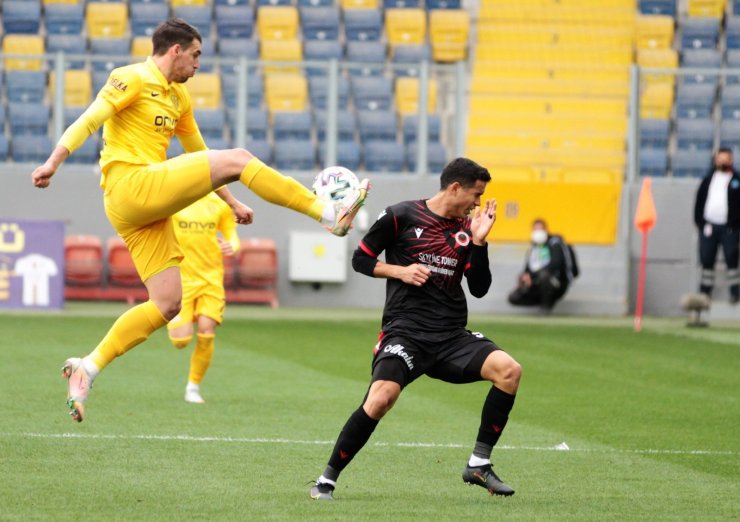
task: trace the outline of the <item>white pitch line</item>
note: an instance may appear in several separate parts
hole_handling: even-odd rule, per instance
[[[135,440],[232,443],[253,444],[284,444],[307,445],[334,445],[334,440],[309,440],[274,438],[253,438],[179,435],[144,435],[97,434],[75,433],[45,433],[23,432],[18,433],[0,432],[0,437],[5,438],[79,439],[102,440]],[[735,456],[740,456],[740,452],[728,450],[709,450],[697,449],[691,450],[669,449],[638,449],[602,448],[573,448],[563,449],[560,445],[552,446],[523,446],[501,445],[495,448],[499,450],[553,452],[569,452],[612,453],[658,455],[662,454],[677,455],[703,455],[714,456],[718,455]],[[471,445],[455,443],[398,442],[374,442],[373,446],[384,447],[435,448],[450,449],[464,448]]]

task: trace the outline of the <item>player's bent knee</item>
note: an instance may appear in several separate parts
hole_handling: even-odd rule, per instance
[[[366,411],[371,418],[378,419],[385,415],[394,405],[400,394],[401,389],[398,383],[387,381],[376,381],[372,386],[364,405]]]

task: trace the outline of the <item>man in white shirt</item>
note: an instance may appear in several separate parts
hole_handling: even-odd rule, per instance
[[[738,271],[740,232],[740,176],[734,171],[732,150],[720,147],[714,158],[714,169],[702,179],[697,191],[694,212],[694,220],[699,232],[699,249],[702,268],[700,292],[710,296],[714,286],[715,273],[714,269],[719,246],[722,245],[727,271],[727,276],[730,292],[730,303],[737,304],[740,297],[740,275]]]

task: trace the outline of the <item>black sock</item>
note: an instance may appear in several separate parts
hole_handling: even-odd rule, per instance
[[[368,441],[379,421],[370,418],[361,405],[349,418],[340,433],[323,476],[330,480],[336,481],[341,471],[345,468]]]
[[[481,422],[476,443],[473,453],[476,457],[489,459],[492,448],[497,442],[507,423],[509,414],[514,404],[515,396],[507,393],[493,386],[486,397],[481,414]]]

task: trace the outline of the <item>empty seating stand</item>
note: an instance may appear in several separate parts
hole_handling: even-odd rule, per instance
[[[278,305],[277,283],[278,275],[278,257],[276,243],[271,239],[252,238],[242,239],[235,265],[238,288],[232,289],[227,289],[226,296],[228,302],[266,303],[275,309]]]

